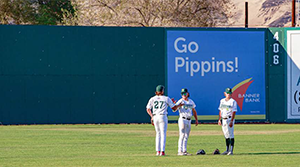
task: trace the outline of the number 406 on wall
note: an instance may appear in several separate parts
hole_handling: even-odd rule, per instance
[[[272,54],[273,52],[272,61],[273,59],[272,64],[275,65],[279,65],[280,63],[279,54],[280,50],[279,39],[278,31],[277,33],[276,31],[273,37],[274,41],[275,40],[272,45]]]

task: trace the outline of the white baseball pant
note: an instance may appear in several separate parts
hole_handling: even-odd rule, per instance
[[[178,152],[186,152],[187,150],[187,143],[189,136],[191,128],[191,120],[187,120],[180,117],[178,121],[179,131],[179,135],[178,148]]]
[[[156,133],[156,151],[165,151],[166,136],[168,121],[167,115],[155,115],[153,118],[153,122],[155,127]]]
[[[234,138],[234,127],[235,119],[233,122],[233,126],[231,127],[229,127],[229,124],[231,120],[231,118],[227,118],[229,119],[222,119],[222,130],[226,139],[230,138]]]

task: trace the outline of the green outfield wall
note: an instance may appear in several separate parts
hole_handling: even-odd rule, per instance
[[[47,26],[11,26],[1,25],[0,30],[0,93],[1,97],[0,108],[0,123],[5,124],[53,124],[68,123],[72,124],[91,123],[127,123],[132,122],[139,123],[148,122],[149,118],[145,111],[145,107],[149,96],[154,94],[156,85],[165,83],[164,44],[164,28],[128,28],[106,27],[69,27]]]
[[[116,27],[76,27],[54,26],[30,26],[0,25],[0,120],[1,124],[73,124],[96,123],[149,123],[150,119],[145,110],[146,105],[150,97],[154,95],[155,87],[159,84],[166,85],[166,51],[166,28]],[[287,76],[287,44],[286,37],[287,31],[298,29],[272,28],[263,30],[265,34],[266,58],[266,116],[259,119],[252,118],[249,120],[245,117],[240,117],[239,121],[282,122],[300,122],[300,119],[287,119]],[[244,31],[252,31],[255,29],[234,29]],[[225,28],[221,31],[233,31]],[[209,123],[216,120],[209,119]]]
[[[286,107],[285,118],[286,122],[299,122],[300,116],[300,46],[300,28],[284,28],[284,43],[285,57],[286,67],[284,72],[285,78],[285,93]]]
[[[270,28],[267,32],[268,58],[266,63],[267,71],[267,82],[268,80],[267,89],[267,93],[269,98],[267,102],[268,107],[267,114],[267,120],[271,122],[285,122],[286,120],[285,116],[286,110],[285,106],[286,100],[285,92],[286,92],[285,80],[286,74],[285,76],[286,60],[285,62],[286,57],[286,53],[284,47],[284,28]]]
[[[299,71],[300,67],[299,62],[300,64],[300,53],[298,48],[300,48],[300,28],[268,28],[268,54],[269,58],[267,64],[268,62],[268,71],[267,75],[268,79],[268,85],[267,83],[269,97],[268,104],[269,108],[268,113],[267,120],[271,122],[282,122],[293,123],[300,122],[300,102],[299,83],[300,73]]]

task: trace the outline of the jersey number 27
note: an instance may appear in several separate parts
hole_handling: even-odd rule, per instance
[[[154,108],[156,109],[160,108],[161,109],[164,103],[164,101],[154,101]],[[159,105],[160,102],[160,107]]]

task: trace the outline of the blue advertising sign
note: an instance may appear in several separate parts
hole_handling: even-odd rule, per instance
[[[182,88],[187,88],[190,93],[190,97],[196,104],[196,110],[201,119],[215,119],[219,112],[218,108],[221,99],[224,98],[224,92],[227,87],[233,88],[233,98],[237,101],[238,107],[237,118],[244,119],[265,119],[265,112],[266,108],[265,103],[265,31],[237,31],[199,30],[167,30],[167,82],[168,96],[177,100],[181,98],[180,92]],[[174,113],[171,111],[168,115],[178,115],[178,112]]]

